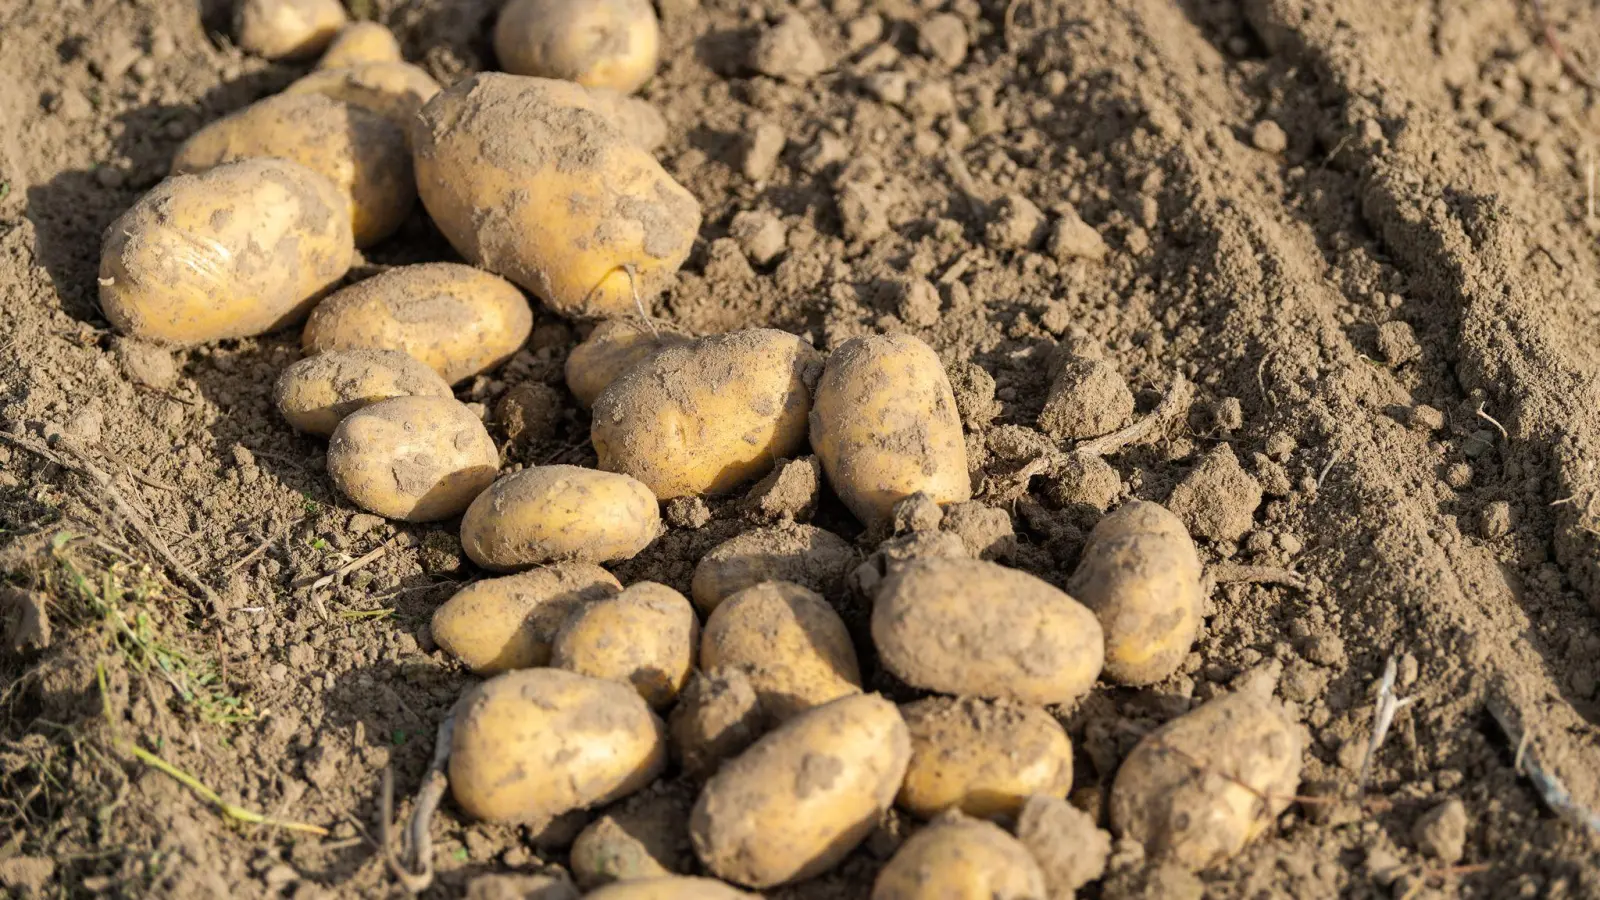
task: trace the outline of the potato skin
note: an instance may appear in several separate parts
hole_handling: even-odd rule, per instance
[[[287,422],[297,430],[325,437],[331,435],[340,421],[357,410],[378,401],[401,396],[453,397],[450,386],[433,370],[404,352],[389,350],[347,350],[328,353],[302,359],[285,369],[275,384],[274,403]]]
[[[771,580],[740,591],[718,606],[708,619],[700,647],[700,667],[709,672],[725,668],[740,668],[747,674],[763,711],[778,722],[862,689],[859,665],[847,628],[840,617],[820,595],[792,583]]]
[[[921,490],[941,504],[969,500],[972,494],[962,427],[950,382],[936,353],[927,345],[911,335],[859,336],[844,343],[830,355],[818,386],[810,421],[812,445],[822,462],[830,485],[850,510],[867,526],[882,527],[891,521],[894,504]]]
[[[429,263],[393,268],[337,292],[314,309],[302,335],[302,347],[307,354],[359,348],[402,350],[428,365],[453,384],[501,365],[521,347],[533,328],[533,312],[522,292],[504,279],[468,266],[451,263]]]
[[[460,535],[464,551],[476,564],[494,571],[510,571],[550,562],[572,560],[596,563],[631,558],[653,541],[660,532],[659,505],[646,486],[627,476],[574,466],[557,465],[528,468],[498,480],[474,501],[463,518]]]
[[[725,763],[705,786],[690,817],[690,831],[697,856],[717,877],[758,889],[813,877],[837,864],[868,835],[883,812],[887,810],[904,775],[910,752],[906,726],[893,704],[877,695],[855,694],[809,710],[761,738],[743,754]]]
[[[412,522],[436,521],[457,515],[494,480],[499,464],[498,452],[481,421],[466,406],[452,398],[415,396],[391,398],[365,407],[345,418],[331,435],[327,453],[327,468],[337,489],[361,508],[385,517]]]
[[[590,409],[598,395],[624,372],[668,346],[686,345],[694,339],[665,323],[655,323],[654,333],[639,318],[609,319],[597,324],[588,337],[568,354],[564,370],[567,385],[584,409]]]
[[[411,122],[422,106],[443,88],[422,68],[398,60],[366,62],[334,68],[326,66],[297,80],[284,89],[284,94],[320,94],[382,116],[402,130],[409,147]]]
[[[511,670],[549,666],[555,637],[564,622],[577,609],[615,596],[622,588],[616,578],[598,565],[568,561],[510,576],[477,581],[461,589],[435,611],[431,623],[431,635],[436,644],[464,663],[475,675],[488,676]]]
[[[297,59],[306,58],[321,52],[349,21],[340,0],[240,0],[235,12],[234,27],[239,46],[249,52],[270,59]]]
[[[1134,686],[1153,684],[1175,673],[1189,653],[1199,633],[1203,615],[1202,568],[1194,545],[1181,519],[1158,504],[1137,501],[1127,504],[1102,519],[1093,529],[1066,589],[1097,614],[1106,636],[1105,676],[1115,681]]]
[[[636,295],[646,304],[659,293],[690,252],[701,221],[699,203],[646,152],[630,142],[579,85],[564,82],[486,72],[463,80],[440,93],[424,106],[412,131],[418,186],[423,203],[443,234],[464,257],[529,289],[561,316],[597,318],[632,314]]]
[[[328,179],[296,163],[274,159],[254,159],[222,166],[203,174],[166,178],[117,219],[105,232],[99,274],[101,309],[116,330],[131,337],[169,345],[189,345],[262,334],[296,323],[348,271],[355,253],[344,198]]]
[[[647,484],[661,500],[699,494],[722,494],[769,471],[777,458],[796,456],[806,441],[806,417],[820,358],[815,350],[795,335],[769,329],[755,329],[701,338],[684,347],[668,347],[620,375],[595,401],[591,435],[601,469],[629,474]]]
[[[912,759],[897,799],[899,807],[926,820],[953,808],[978,818],[1015,817],[1031,794],[1065,797],[1072,786],[1073,763],[1070,739],[1060,724],[1041,708],[970,698],[939,698],[923,700],[901,707],[912,741]]]
[[[399,42],[388,28],[376,22],[358,21],[344,26],[334,37],[317,64],[317,69],[335,69],[375,62],[400,62],[403,58]]]
[[[500,12],[493,31],[494,52],[503,70],[512,74],[574,81],[586,87],[605,87],[629,94],[641,88],[654,74],[659,60],[660,26],[650,0],[511,0]]]
[[[538,668],[506,672],[471,689],[457,707],[447,776],[454,799],[470,816],[485,821],[539,826],[564,813],[617,800],[646,786],[659,775],[667,762],[662,725],[637,693],[627,686],[556,669]]]
[[[653,582],[637,582],[613,597],[583,606],[570,615],[555,637],[550,661],[554,667],[632,685],[653,709],[660,710],[673,705],[692,672],[699,640],[699,623],[688,600],[672,588]]]
[[[826,596],[841,593],[846,575],[859,561],[859,555],[853,546],[835,534],[810,525],[791,523],[780,524],[741,533],[717,546],[700,559],[694,571],[691,590],[696,607],[702,614],[710,615],[725,599],[747,588],[766,581],[791,582]]]
[[[686,876],[664,876],[652,878],[623,881],[604,886],[586,894],[587,900],[755,900],[755,896],[738,890],[716,879]]]
[[[871,894],[871,900],[1046,900],[1045,877],[1025,847],[1009,834],[990,822],[952,816],[932,824],[911,835],[879,873]]]
[[[1104,637],[1095,615],[1062,591],[1028,574],[985,561],[929,558],[907,562],[887,577],[877,593],[870,628],[883,665],[909,685],[944,693],[1013,699],[1023,703],[1042,705],[1073,703],[1092,687],[1103,665]]]
[[[680,694],[679,701],[670,714],[668,726],[673,753],[685,774],[692,778],[703,778],[714,772],[723,760],[740,753],[764,732],[767,722],[749,675],[741,667],[695,672]]]

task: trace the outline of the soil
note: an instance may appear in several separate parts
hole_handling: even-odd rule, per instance
[[[660,159],[705,207],[701,239],[660,311],[695,333],[765,325],[801,333],[826,352],[854,334],[908,330],[937,348],[956,382],[979,499],[1012,519],[1003,561],[1063,585],[1100,510],[1120,500],[1184,497],[1214,576],[1203,636],[1178,674],[1147,690],[1103,688],[1063,717],[1078,753],[1075,800],[1093,800],[1140,734],[1229,687],[1270,678],[1312,735],[1300,803],[1231,863],[1198,875],[1140,866],[1121,845],[1088,897],[1600,896],[1595,827],[1547,806],[1530,775],[1562,782],[1574,809],[1600,809],[1600,295],[1592,188],[1600,96],[1584,72],[1600,54],[1594,7],[1577,0],[808,0],[663,0],[664,67],[644,92],[671,124]],[[207,122],[281,88],[305,69],[252,59],[231,46],[221,0],[0,0],[0,565],[6,572],[0,664],[0,886],[18,895],[378,897],[398,891],[373,845],[384,771],[409,795],[428,766],[435,728],[471,678],[427,638],[430,613],[474,572],[450,525],[410,527],[358,512],[331,490],[320,441],[294,435],[271,408],[272,378],[300,355],[294,333],[169,353],[120,341],[95,306],[101,231],[164,174],[179,143]],[[689,590],[693,564],[712,546],[788,508],[872,552],[835,497],[806,490],[807,461],[758,494],[674,506],[665,536],[614,573]],[[1141,417],[1182,377],[1195,389],[1175,421],[1099,460],[1071,455],[1038,428],[1054,372],[1067,360],[1103,360],[1130,385]],[[545,385],[536,433],[519,417],[510,462],[593,464],[586,415],[562,385],[562,362],[583,330],[542,312],[529,345],[496,373],[461,385],[457,395],[490,411],[519,385]],[[411,58],[445,81],[488,66],[489,0],[351,0],[352,10],[393,27]],[[560,839],[470,823],[447,802],[432,826],[440,875],[429,896],[460,896],[471,878],[565,862]],[[894,820],[834,872],[774,896],[859,898],[907,825]],[[368,251],[352,280],[393,264],[457,258],[419,209],[396,237]],[[240,808],[329,829],[327,837],[236,821],[130,751],[161,757]],[[1382,673],[1391,659],[1403,707],[1361,781]],[[750,68],[761,35],[782,20],[781,48]],[[914,697],[866,659],[868,685]],[[864,610],[843,606],[857,635]]]

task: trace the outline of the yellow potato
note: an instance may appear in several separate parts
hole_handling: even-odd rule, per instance
[[[890,805],[905,773],[910,753],[907,728],[893,704],[877,695],[855,694],[809,710],[764,736],[740,756],[725,763],[705,786],[690,818],[690,833],[699,859],[718,877],[750,887],[765,888],[814,876],[836,865],[867,836]]]
[[[248,52],[270,59],[295,59],[309,57],[322,51],[347,23],[348,18],[339,0],[240,0],[235,11],[234,27],[239,46]]]
[[[453,397],[450,386],[433,370],[404,352],[389,350],[349,350],[332,352],[302,359],[285,369],[274,386],[274,402],[281,414],[297,430],[325,437],[331,435],[341,420],[355,411],[378,401],[403,396]]]
[[[533,327],[533,312],[521,291],[501,278],[465,265],[450,263],[429,263],[393,268],[337,292],[313,310],[302,336],[302,345],[308,355],[344,349],[400,349],[428,365],[452,384],[493,369],[508,359],[524,344]]]
[[[499,462],[498,453],[484,425],[465,405],[449,397],[414,396],[392,398],[364,407],[342,420],[331,436],[327,452],[327,468],[337,489],[361,508],[385,517],[413,522],[437,521],[457,515],[496,478]]]
[[[755,900],[755,896],[735,889],[715,879],[685,876],[663,876],[658,877],[616,882],[586,894],[587,900]]]
[[[535,668],[504,673],[472,689],[457,708],[448,763],[448,779],[453,797],[463,810],[478,820],[539,826],[567,812],[618,800],[650,784],[665,768],[666,756],[662,725],[636,693],[625,685],[555,669]]]
[[[201,175],[166,178],[107,228],[99,272],[99,298],[102,311],[115,329],[131,337],[163,344],[189,345],[262,334],[296,323],[349,269],[355,252],[345,202],[337,187],[318,173],[294,163],[270,158],[224,165]]]
[[[1188,656],[1202,625],[1203,601],[1200,582],[1202,570],[1194,544],[1181,519],[1158,504],[1134,501],[1105,517],[1094,527],[1066,589],[1097,614],[1106,636],[1105,676],[1127,685],[1149,685],[1173,675]]]
[[[405,133],[409,143],[411,123],[422,106],[442,89],[428,73],[414,65],[396,60],[359,63],[337,68],[322,68],[297,80],[284,89],[284,94],[319,94],[372,112],[395,124]]]
[[[464,257],[529,289],[560,315],[592,318],[629,315],[659,294],[690,252],[701,221],[699,203],[646,152],[630,142],[581,86],[566,82],[489,73],[472,76],[441,92],[425,105],[412,132],[419,193],[439,229]]]
[[[638,582],[617,595],[575,610],[558,632],[553,646],[551,663],[554,667],[632,685],[652,708],[660,710],[673,704],[693,671],[700,626],[690,602],[675,590],[655,582]]]
[[[478,581],[461,589],[435,611],[430,628],[433,641],[481,677],[511,670],[547,666],[550,662],[553,642],[560,627],[575,610],[618,594],[622,586],[609,572],[593,564],[568,562],[509,576]]]
[[[992,823],[952,815],[923,828],[907,840],[878,874],[870,900],[1046,900],[1045,877],[1023,844]]]
[[[585,409],[590,408],[600,393],[624,372],[666,347],[688,344],[693,339],[665,323],[656,322],[654,331],[638,318],[608,319],[596,325],[587,338],[571,351],[564,366],[567,386]]]
[[[349,24],[343,27],[332,40],[316,66],[320,69],[335,69],[376,62],[399,62],[403,59],[399,42],[388,28],[377,22],[363,21]]]
[[[473,561],[489,570],[508,571],[560,560],[602,562],[632,558],[656,538],[661,529],[658,501],[643,484],[627,476],[574,466],[558,465],[529,468],[498,480],[473,503],[462,520],[461,533],[462,548]]]
[[[961,698],[931,698],[901,707],[912,740],[912,759],[897,801],[899,807],[926,820],[953,808],[979,818],[1015,817],[1031,794],[1065,797],[1071,788],[1073,771],[1072,746],[1064,729],[1050,714],[1039,708],[965,697]]]
[[[1088,692],[1103,668],[1104,635],[1092,612],[1055,587],[1028,574],[985,561],[930,558],[906,562],[885,579],[876,596],[871,622],[872,635],[883,665],[909,685],[943,693],[1014,699],[1025,704],[1070,704]]]
[[[629,474],[647,484],[661,500],[690,495],[723,493],[767,473],[777,459],[797,455],[806,441],[806,417],[820,358],[814,349],[796,336],[776,330],[756,329],[700,338],[690,345],[666,348],[620,375],[595,401],[591,435],[601,469]]]
[[[766,718],[749,675],[738,667],[695,673],[679,696],[679,701],[668,719],[673,752],[684,772],[692,778],[702,778],[714,772],[723,760],[740,753],[762,734]]]
[[[771,581],[742,590],[718,606],[707,621],[700,649],[701,667],[708,672],[726,668],[741,668],[748,676],[764,712],[780,722],[807,710],[861,690],[861,677],[855,651],[843,621],[822,597],[794,583]]]
[[[640,89],[654,74],[658,63],[660,36],[655,10],[649,0],[512,0],[501,9],[493,33],[494,51],[504,71],[515,74],[573,81],[588,87],[606,87],[628,94]]]
[[[875,528],[889,525],[895,503],[920,491],[941,504],[970,500],[971,487],[961,421],[949,380],[937,355],[925,343],[910,335],[862,336],[845,342],[831,354],[817,388],[811,419],[811,442],[824,467],[830,486],[860,521]]]
[[[406,220],[417,194],[404,130],[375,113],[319,94],[303,93],[270,96],[201,129],[180,147],[171,165],[174,174],[202,172],[221,164],[249,158],[272,157],[295,161],[327,177],[345,193],[356,247],[368,247],[391,235]]]
[[[696,607],[707,616],[727,598],[751,586],[768,581],[792,582],[826,596],[840,596],[845,578],[858,561],[860,555],[849,543],[831,532],[809,525],[787,522],[742,533],[714,548],[701,559],[695,568],[691,588]]]

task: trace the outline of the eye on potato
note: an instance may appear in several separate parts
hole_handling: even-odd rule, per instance
[[[638,582],[614,596],[582,606],[570,615],[557,634],[552,649],[551,666],[632,685],[653,709],[659,710],[672,706],[693,670],[700,629],[691,603],[674,589],[652,582]]]
[[[638,318],[607,319],[596,325],[587,338],[569,353],[564,370],[567,385],[584,409],[590,409],[598,395],[624,372],[666,347],[688,344],[694,339],[665,323],[653,323],[654,331]]]
[[[741,668],[748,676],[763,710],[779,722],[845,695],[861,692],[859,663],[845,624],[823,597],[796,584],[774,581],[758,584],[734,594],[716,608],[707,621],[700,647],[700,666],[708,672],[726,668]]]
[[[508,670],[549,666],[553,644],[560,627],[575,610],[618,594],[622,586],[608,571],[589,563],[567,562],[508,576],[477,581],[459,590],[433,613],[430,632],[435,643],[465,664],[476,675],[494,675]]]
[[[248,52],[270,59],[296,59],[309,57],[323,50],[349,21],[340,0],[240,0],[235,10],[234,31],[240,47]]]
[[[1071,743],[1063,727],[1048,713],[1036,707],[968,698],[930,698],[901,707],[911,738],[912,758],[897,800],[899,807],[926,820],[953,808],[978,818],[1014,817],[1031,795],[1040,793],[1064,798],[1071,789],[1073,766]]]
[[[741,752],[762,734],[766,719],[750,676],[741,668],[726,668],[713,671],[702,671],[692,675],[670,716],[668,724],[673,754],[686,774],[693,778],[703,778],[715,771],[722,761]]]
[[[616,882],[586,894],[587,900],[754,900],[755,896],[735,889],[724,883],[714,879],[686,876],[666,876]]]
[[[399,42],[388,28],[377,22],[362,21],[346,25],[336,34],[318,62],[317,69],[335,69],[376,62],[400,62],[403,58]]]
[[[285,369],[274,386],[274,403],[291,426],[300,431],[325,437],[331,435],[340,421],[357,410],[378,401],[403,396],[453,397],[450,387],[435,371],[404,352],[389,350],[350,350],[332,352],[302,359]]]
[[[658,501],[643,484],[628,476],[574,466],[535,466],[498,480],[474,501],[463,519],[461,529],[462,548],[473,561],[487,569],[505,571],[561,560],[600,562],[632,558],[654,540],[661,529]]]
[[[404,134],[409,147],[411,123],[422,106],[442,89],[424,69],[397,59],[392,61],[361,62],[339,67],[324,67],[293,82],[283,90],[284,94],[319,94],[366,110],[382,117],[397,126]]]
[[[690,590],[696,606],[703,614],[710,615],[723,600],[749,587],[768,581],[791,582],[826,596],[840,594],[846,576],[858,560],[858,554],[849,543],[831,532],[809,525],[790,523],[782,523],[740,534],[712,549],[696,565]]]
[[[658,20],[650,0],[511,0],[501,11],[494,27],[493,40],[495,53],[504,71],[514,74],[572,81],[587,87],[605,87],[629,94],[639,89],[654,75],[658,62],[660,37]]]
[[[99,271],[99,306],[116,330],[131,337],[168,345],[191,345],[262,334],[296,323],[349,269],[355,252],[344,197],[330,180],[296,163],[274,159],[256,159],[220,166],[202,174],[164,179],[106,230]]]
[[[911,835],[879,873],[871,894],[871,900],[1046,900],[1045,877],[1023,844],[992,823],[953,815],[935,822]]]
[[[465,405],[452,398],[425,396],[394,397],[362,408],[343,419],[332,434],[326,455],[328,472],[339,491],[362,509],[389,518],[412,522],[434,522],[460,514],[495,478],[499,465],[498,452],[482,422]]]

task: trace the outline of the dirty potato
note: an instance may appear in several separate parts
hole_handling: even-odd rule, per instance
[[[618,594],[622,585],[607,571],[590,563],[564,562],[514,575],[477,581],[461,589],[435,611],[430,628],[433,641],[481,677],[515,669],[549,666],[555,637],[563,623],[575,610]]]
[[[825,599],[799,585],[771,580],[742,590],[721,603],[708,619],[700,648],[700,667],[709,672],[738,667],[747,674],[763,711],[777,721],[786,720],[804,711],[861,690],[859,663],[845,624]]]
[[[944,817],[910,836],[879,873],[871,894],[871,900],[1043,900],[1047,896],[1044,875],[1025,847],[1009,834],[990,822],[953,815]]]
[[[508,571],[560,560],[602,562],[632,558],[658,536],[661,528],[658,501],[642,483],[627,476],[575,466],[535,466],[500,479],[476,499],[463,517],[460,540],[467,555],[480,566],[495,571]]]
[[[374,62],[400,62],[403,58],[399,42],[388,28],[377,22],[361,21],[346,25],[337,33],[317,63],[317,69],[336,69]]]
[[[332,352],[302,359],[284,370],[274,386],[274,402],[284,419],[296,430],[325,437],[331,435],[341,420],[357,410],[382,400],[404,396],[453,397],[450,387],[435,371],[404,352],[389,350],[349,350]]]
[[[284,89],[284,94],[320,94],[376,114],[393,123],[404,132],[409,143],[411,122],[422,106],[441,90],[441,86],[421,68],[398,60],[365,62],[334,68],[322,68],[297,80]]]
[[[693,671],[700,626],[688,599],[673,589],[655,582],[638,582],[616,595],[581,607],[572,614],[558,632],[552,648],[551,666],[594,677],[631,684],[654,710],[672,706]]]
[[[234,33],[240,47],[248,52],[270,59],[297,59],[310,57],[323,50],[349,21],[340,0],[240,0],[235,10]]]
[[[694,572],[691,591],[696,607],[708,616],[727,598],[747,588],[766,581],[783,581],[795,583],[826,596],[839,596],[846,576],[859,559],[855,548],[835,534],[813,526],[793,523],[782,523],[740,534],[714,548],[699,561]]]
[[[693,339],[664,322],[647,323],[637,318],[608,319],[596,325],[587,338],[569,353],[564,369],[566,384],[584,409],[590,408],[601,392],[624,372],[666,347],[687,344]]]
[[[912,760],[896,803],[905,810],[927,820],[952,808],[979,818],[1014,817],[1032,793],[1063,797],[1071,790],[1073,768],[1072,747],[1064,728],[1048,713],[1036,707],[964,697],[960,698],[930,698],[901,707],[912,741]]]
[[[494,480],[499,464],[498,452],[483,423],[463,404],[450,397],[412,396],[392,398],[364,407],[342,420],[331,436],[326,456],[328,472],[339,491],[364,510],[386,517],[411,522],[439,521],[459,514]]]
[[[715,771],[722,761],[741,752],[763,733],[766,718],[749,675],[738,667],[692,674],[668,720],[672,751],[685,773],[692,778],[703,778]]]
[[[755,896],[738,890],[718,880],[707,878],[687,876],[662,876],[657,877],[615,882],[584,895],[589,900],[755,900]]]
[[[604,87],[630,94],[644,85],[655,73],[659,56],[660,31],[654,8],[648,0],[511,0],[500,12],[493,33],[494,50],[503,70],[514,74],[572,81],[587,87]]]

